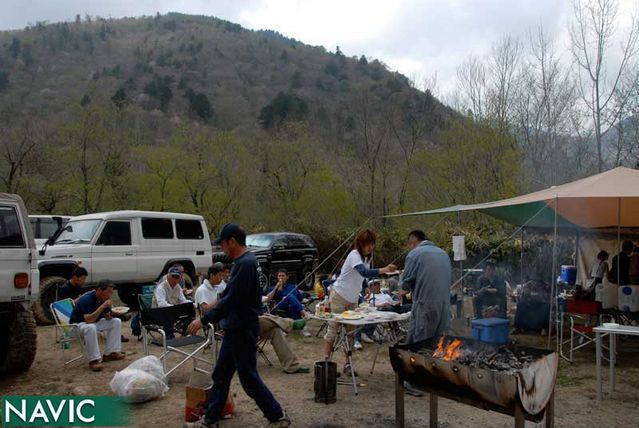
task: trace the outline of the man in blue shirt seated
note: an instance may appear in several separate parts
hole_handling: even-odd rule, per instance
[[[84,344],[85,359],[89,364],[90,369],[97,372],[102,370],[101,360],[103,362],[125,359],[125,355],[121,351],[121,320],[112,316],[111,308],[112,304],[111,298],[114,288],[114,284],[107,280],[102,280],[95,290],[87,293],[80,297],[73,310],[69,322],[79,325],[79,333],[84,338]],[[99,346],[97,334],[102,331],[106,332],[106,353],[102,356]]]
[[[277,274],[277,283],[269,289],[264,302],[268,302],[272,300],[277,302],[271,311],[280,310],[286,312],[288,318],[296,319],[305,318],[305,313],[303,304],[301,302],[304,297],[295,284],[289,282],[289,277],[287,269],[281,268]]]
[[[71,278],[58,289],[57,300],[63,300],[69,298],[71,298],[75,304],[81,295],[86,291],[84,288],[88,275],[88,271],[83,267],[76,267],[72,273]]]

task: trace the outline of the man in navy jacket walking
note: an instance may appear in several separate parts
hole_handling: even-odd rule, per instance
[[[213,382],[211,397],[204,417],[192,426],[201,427],[215,427],[220,419],[222,410],[226,402],[232,378],[237,369],[243,390],[252,398],[269,421],[269,427],[290,427],[290,420],[257,373],[257,342],[260,328],[258,317],[262,312],[260,277],[261,270],[256,258],[246,247],[246,233],[238,224],[225,224],[215,242],[221,246],[226,255],[234,260],[230,276],[225,290],[217,305],[206,312],[201,319],[193,321],[188,328],[189,333],[194,334],[206,324],[219,322],[220,327],[225,331],[217,363],[212,376]]]

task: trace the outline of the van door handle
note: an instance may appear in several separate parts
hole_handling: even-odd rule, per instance
[[[196,251],[196,255],[201,256],[205,254],[205,252],[203,251]]]
[[[125,253],[125,256],[132,256],[135,254],[131,253]]]

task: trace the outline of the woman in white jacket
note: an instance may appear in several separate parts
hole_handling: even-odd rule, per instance
[[[381,274],[395,271],[397,266],[390,264],[382,269],[371,269],[368,263],[376,244],[376,235],[371,229],[365,229],[359,232],[354,242],[353,249],[347,256],[341,269],[339,277],[331,287],[329,301],[331,312],[337,315],[345,311],[357,308],[364,279],[377,278]],[[337,334],[337,321],[330,321],[324,339],[324,355],[327,360],[331,358],[335,339]]]

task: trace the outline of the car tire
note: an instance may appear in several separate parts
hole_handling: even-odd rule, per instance
[[[65,278],[58,276],[50,276],[41,280],[40,283],[38,299],[33,303],[32,308],[33,314],[38,324],[43,325],[50,325],[56,323],[50,309],[50,304],[56,301],[59,287],[65,284],[67,280]]]
[[[314,275],[310,275],[312,271],[312,267],[310,265],[306,265],[302,268],[301,272],[299,282],[300,280],[300,289],[307,291],[311,290],[314,284]]]
[[[142,286],[134,284],[118,284],[116,287],[119,299],[121,300],[123,304],[127,306],[133,310],[139,309],[138,294],[142,293]]]
[[[14,305],[14,313],[9,315],[9,322],[3,321],[0,327],[0,373],[4,373],[19,372],[27,370],[32,364],[35,358],[37,346],[36,323],[32,312],[19,305]]]

